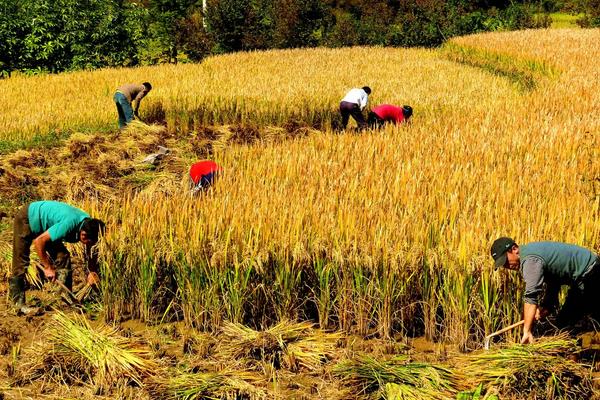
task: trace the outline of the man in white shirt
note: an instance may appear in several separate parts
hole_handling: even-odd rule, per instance
[[[365,118],[362,113],[368,102],[368,96],[371,92],[371,87],[365,86],[361,88],[354,88],[349,91],[342,100],[340,104],[340,111],[342,118],[342,128],[346,130],[350,114],[354,118],[357,123],[360,130],[365,129],[367,125]]]

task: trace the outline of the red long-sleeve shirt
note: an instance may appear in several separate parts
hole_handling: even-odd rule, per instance
[[[212,179],[212,174],[214,174],[222,171],[222,169],[216,162],[205,160],[207,161],[200,161],[193,164],[190,169],[190,177],[195,185],[199,184],[202,178]]]
[[[374,113],[380,118],[385,121],[395,122],[396,124],[400,124],[404,119],[402,108],[395,106],[387,104],[383,104],[373,108],[371,111]]]

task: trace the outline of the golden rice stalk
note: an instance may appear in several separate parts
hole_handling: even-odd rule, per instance
[[[91,293],[92,289],[92,285],[86,283],[86,285],[81,288],[75,295],[75,296],[79,302],[81,302],[86,299],[89,294]]]
[[[32,285],[38,288],[42,288],[44,282],[42,278],[41,273],[35,265],[32,264],[27,267],[26,271],[26,275],[25,275],[28,282]]]

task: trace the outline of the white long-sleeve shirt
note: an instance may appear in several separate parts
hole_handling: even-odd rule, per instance
[[[342,101],[351,103],[359,105],[361,112],[365,108],[368,102],[368,95],[363,89],[359,88],[353,88],[346,94]]]

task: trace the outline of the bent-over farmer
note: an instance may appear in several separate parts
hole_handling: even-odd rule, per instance
[[[75,243],[80,242],[85,245],[85,252],[89,273],[87,277],[87,284],[94,285],[99,283],[96,252],[91,249],[97,243],[99,236],[105,229],[105,224],[100,220],[91,218],[86,212],[65,203],[54,201],[36,201],[22,207],[14,217],[12,275],[9,279],[9,297],[17,313],[29,314],[35,310],[26,306],[25,295],[25,273],[30,261],[30,248],[32,243],[42,264],[45,277],[50,280],[57,279],[70,290],[72,289],[72,274],[70,254],[63,242]]]
[[[218,164],[213,161],[207,160],[199,161],[193,164],[190,168],[189,174],[191,182],[192,194],[208,189],[212,185],[218,174],[222,172],[222,168]]]
[[[494,241],[491,247],[491,253],[497,268],[502,266],[510,270],[520,270],[525,282],[524,305],[524,331],[521,343],[533,343],[532,331],[535,321],[558,309],[558,294],[562,285],[569,285],[569,290],[565,302],[558,312],[557,322],[560,327],[572,326],[587,314],[597,319],[600,315],[600,259],[598,255],[585,248],[570,244],[549,241],[528,243],[521,246],[517,245],[513,239],[506,237],[501,237]]]
[[[409,120],[413,113],[412,106],[406,105],[399,107],[388,104],[381,104],[372,109],[368,116],[368,126],[375,128],[380,128],[386,123],[400,124]]]
[[[117,88],[113,98],[117,108],[119,119],[119,129],[123,129],[129,123],[133,120],[134,116],[140,119],[138,111],[139,109],[141,100],[151,91],[152,86],[149,82],[145,82],[142,84],[125,84]],[[135,100],[135,109],[132,108],[132,104]]]
[[[342,119],[342,128],[346,130],[350,115],[354,118],[358,125],[359,130],[368,127],[362,112],[368,103],[368,96],[370,95],[371,91],[370,87],[364,86],[365,87],[351,89],[340,102],[340,111]]]

